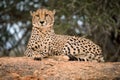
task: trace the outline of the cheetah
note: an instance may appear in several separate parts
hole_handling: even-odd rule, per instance
[[[32,20],[32,26],[33,24],[31,36],[28,43],[27,48],[24,54],[28,57],[31,57],[35,59],[35,58],[42,59],[49,56],[61,55],[65,55],[69,57],[70,60],[87,61],[94,62],[92,61],[99,62],[104,62],[104,57],[103,59],[102,51],[100,47],[90,40],[83,37],[79,37],[64,35],[59,35],[54,33],[53,24],[54,26],[54,20],[55,10],[50,10],[43,8],[41,9],[39,9],[34,12],[31,12]]]

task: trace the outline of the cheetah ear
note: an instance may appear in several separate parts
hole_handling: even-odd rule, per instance
[[[54,15],[56,12],[55,8],[52,12],[53,12]]]
[[[34,11],[30,11],[31,16],[33,16]]]

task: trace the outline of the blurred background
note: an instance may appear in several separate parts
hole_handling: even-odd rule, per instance
[[[55,21],[54,29],[56,34],[61,34],[70,35],[83,36],[90,39],[96,43],[96,44],[100,45],[103,50],[104,56],[106,61],[113,61],[117,62],[120,61],[120,0],[0,0],[0,57],[7,56],[23,56],[24,51],[25,51],[28,40],[30,36],[32,27],[31,20],[30,11],[33,11],[38,9],[39,8],[44,7],[51,10],[55,9],[56,10]]]

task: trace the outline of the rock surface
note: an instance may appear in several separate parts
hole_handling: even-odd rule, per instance
[[[29,58],[21,57],[13,57],[15,58],[7,57],[3,57],[1,58],[0,59],[0,80],[120,80],[120,62],[99,63],[93,62],[87,62],[69,61],[57,61],[53,59],[45,59],[41,61],[36,61]]]

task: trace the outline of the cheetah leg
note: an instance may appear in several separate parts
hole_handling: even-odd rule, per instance
[[[69,58],[69,61],[78,61],[78,59],[74,56],[70,54],[66,56],[70,57]]]
[[[77,57],[78,61],[83,61],[87,62],[89,60],[86,58],[78,58]]]
[[[39,52],[31,50],[32,49],[27,49],[24,54],[25,54],[25,56],[29,57],[35,60],[42,60],[42,58],[43,58]]]
[[[38,52],[34,51],[34,55],[33,53],[32,58],[35,60],[42,60],[43,58]]]
[[[70,61],[82,61],[86,62],[90,60],[86,57],[82,57],[76,56],[69,54],[68,56]],[[82,56],[82,55],[81,54],[81,56]]]

